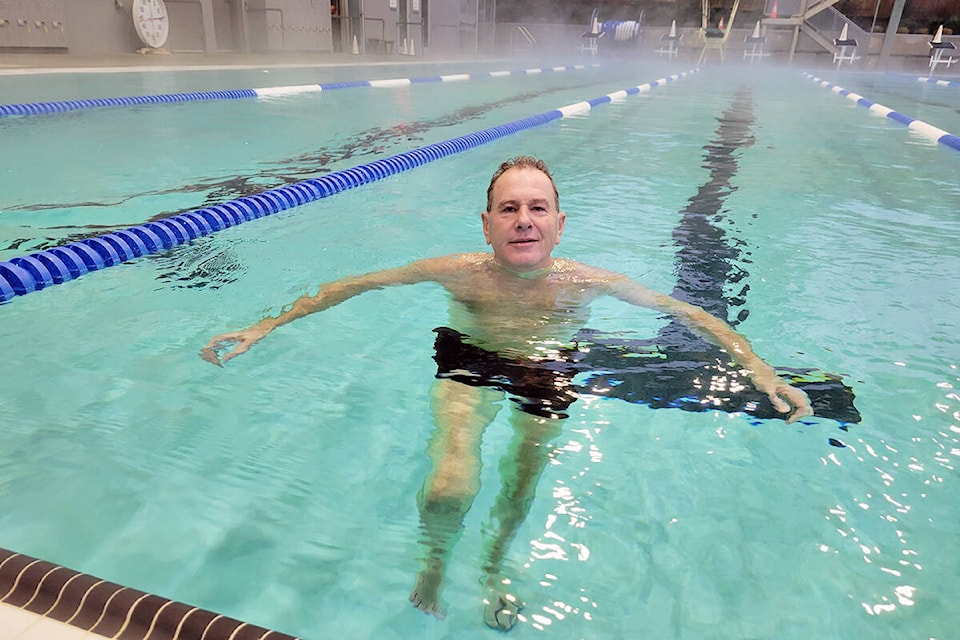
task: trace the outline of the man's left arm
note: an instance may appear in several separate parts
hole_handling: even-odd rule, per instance
[[[659,292],[654,291],[624,276],[610,278],[608,285],[610,294],[628,303],[668,313],[692,329],[699,335],[725,350],[746,370],[757,389],[766,394],[777,411],[788,415],[785,419],[788,423],[813,414],[809,399],[804,391],[792,386],[785,380],[777,375],[773,368],[757,355],[746,338],[732,329],[726,322],[710,314],[700,307],[681,301]]]

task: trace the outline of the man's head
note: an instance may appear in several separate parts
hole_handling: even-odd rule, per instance
[[[488,186],[487,193],[487,211],[491,210],[493,206],[493,195],[494,185],[503,174],[507,171],[514,168],[526,168],[538,170],[544,174],[550,181],[553,191],[555,208],[559,211],[559,195],[551,173],[543,160],[530,156],[518,156],[503,162],[494,173]]]
[[[502,163],[491,179],[487,194],[487,210],[482,213],[483,229],[487,243],[491,245],[497,262],[506,267],[519,272],[534,271],[551,265],[550,254],[561,238],[566,214],[559,210],[559,195],[552,177],[543,161],[529,156],[521,156]]]

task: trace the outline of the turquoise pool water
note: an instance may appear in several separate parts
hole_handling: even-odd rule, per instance
[[[468,638],[492,636],[482,623],[480,565],[491,505],[499,489],[498,460],[512,437],[504,412],[484,435],[482,486],[450,565],[444,622],[423,616],[406,602],[421,555],[415,497],[429,466],[424,450],[432,431],[427,391],[434,375],[432,328],[447,323],[446,294],[429,284],[373,292],[285,327],[222,370],[196,356],[211,335],[250,324],[325,281],[437,254],[483,249],[478,219],[489,174],[503,158],[520,153],[541,155],[554,169],[569,222],[558,254],[620,271],[669,292],[677,281],[678,221],[711,175],[705,159],[716,146],[718,122],[739,92],[750,101],[750,140],[731,152],[736,159],[715,222],[738,252],[731,262],[747,276],[726,288],[750,312],[738,326],[767,362],[840,374],[854,390],[862,421],[848,425],[820,417],[795,425],[720,412],[691,413],[587,395],[574,405],[506,565],[526,605],[515,637],[800,638],[947,638],[960,623],[957,490],[960,443],[957,180],[960,156],[811,83],[796,72],[706,68],[689,78],[461,153],[393,177],[25,296],[0,307],[0,430],[0,546],[306,638]],[[642,65],[391,89],[354,89],[300,97],[110,109],[0,120],[0,260],[336,170],[661,78],[666,69]],[[93,81],[3,78],[5,102],[60,99],[59,87],[96,89],[77,97],[265,86],[264,73],[183,74],[118,74]],[[821,73],[824,78],[955,134],[960,130],[956,89],[923,85],[902,77]],[[603,299],[594,305],[589,328],[637,339],[651,338],[666,322],[654,314]],[[321,71],[287,70],[280,85],[330,81]],[[363,75],[364,79],[428,74],[412,68]]]

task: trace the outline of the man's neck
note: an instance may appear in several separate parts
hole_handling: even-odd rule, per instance
[[[512,276],[523,279],[534,279],[542,277],[550,273],[554,270],[554,260],[551,258],[546,266],[534,269],[526,270],[519,270],[501,263],[494,256],[493,262],[498,268]]]

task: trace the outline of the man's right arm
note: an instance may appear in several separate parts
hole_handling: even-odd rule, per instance
[[[322,285],[316,295],[305,295],[296,300],[277,316],[270,316],[243,330],[225,333],[212,338],[200,353],[201,358],[216,365],[221,366],[233,358],[242,354],[275,329],[304,316],[327,309],[362,293],[389,286],[439,280],[448,272],[453,261],[452,256],[420,260],[401,267],[349,277]],[[227,350],[232,346],[232,350],[221,355],[221,351]]]
[[[733,330],[725,321],[710,314],[700,307],[681,301],[659,292],[654,291],[622,275],[616,274],[606,280],[611,294],[628,303],[669,313],[704,338],[722,348],[748,372],[755,386],[769,397],[773,406],[778,412],[787,414],[786,421],[792,422],[804,416],[813,415],[809,399],[804,391],[791,385],[776,374],[775,370],[755,353],[746,337]]]

